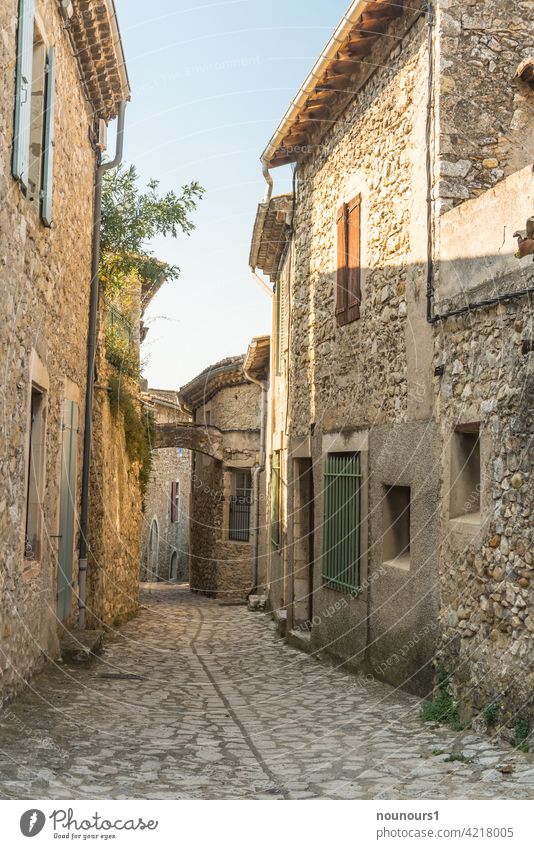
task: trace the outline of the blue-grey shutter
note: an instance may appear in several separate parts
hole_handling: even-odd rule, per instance
[[[17,36],[17,55],[13,155],[12,167],[13,175],[26,189],[28,184],[30,141],[32,71],[33,53],[34,9],[34,0],[19,0],[19,12]]]
[[[51,226],[52,220],[53,163],[54,153],[54,113],[55,91],[55,48],[50,48],[47,54],[45,96],[44,126],[43,145],[43,167],[41,201],[41,216],[45,225]]]

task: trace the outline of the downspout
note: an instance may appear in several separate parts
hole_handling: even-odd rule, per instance
[[[267,185],[266,184],[266,189],[263,203],[268,204],[271,198],[273,189],[273,179],[270,173],[267,161],[264,157],[261,158],[262,168],[262,172]]]
[[[253,377],[243,368],[244,377],[251,382],[259,386],[261,390],[260,407],[260,447],[258,463],[254,466],[253,473],[253,498],[255,519],[254,524],[254,538],[251,589],[249,594],[252,595],[257,591],[258,579],[259,545],[260,509],[259,488],[259,481],[261,473],[265,468],[266,424],[268,382],[259,380]]]
[[[117,123],[116,150],[113,160],[102,163],[100,160],[96,168],[93,218],[93,233],[90,294],[87,365],[84,422],[83,457],[80,515],[79,569],[78,610],[78,627],[84,631],[86,624],[86,593],[89,504],[89,485],[93,415],[94,372],[96,356],[98,313],[101,210],[103,176],[105,172],[118,166],[122,160],[123,153],[124,123],[126,102],[122,101],[119,106]]]

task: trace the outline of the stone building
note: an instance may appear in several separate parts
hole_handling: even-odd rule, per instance
[[[189,580],[189,538],[191,483],[191,451],[182,447],[171,447],[153,450],[151,473],[146,494],[142,538],[142,554],[141,581],[155,581],[159,580],[184,582]],[[191,422],[191,416],[183,410],[176,391],[149,388],[143,396],[144,401],[153,412],[156,424]]]
[[[288,638],[308,649],[325,650],[346,664],[423,695],[430,695],[436,671],[448,681],[463,718],[479,718],[491,703],[513,724],[513,713],[532,719],[532,685],[531,504],[528,411],[532,404],[530,303],[533,263],[514,258],[515,233],[532,214],[533,94],[528,70],[534,47],[525,4],[436,2],[430,12],[406,4],[354,1],[261,156],[269,190],[257,213],[250,263],[274,280],[283,304],[274,308],[273,340],[280,339],[280,361],[271,378],[270,469],[267,488],[272,535],[268,586],[271,607],[286,609]],[[288,213],[288,198],[271,197],[273,168],[293,163],[295,194]]]
[[[180,405],[191,415],[192,423],[174,424],[157,424],[157,449],[186,448],[192,450],[190,517],[190,587],[192,591],[228,599],[246,598],[253,590],[254,577],[261,551],[255,517],[253,492],[262,490],[261,437],[261,388],[255,381],[260,379],[245,371],[246,355],[228,358],[207,368],[179,391]],[[262,343],[268,347],[268,336]]]
[[[64,4],[51,0],[6,0],[0,7],[2,46],[0,113],[0,345],[2,372],[0,383],[1,418],[0,457],[2,492],[0,499],[0,696],[10,696],[47,656],[58,656],[58,622],[71,623],[75,617],[77,589],[77,514],[79,507],[87,353],[88,310],[93,229],[93,188],[98,155],[99,129],[117,114],[118,103],[130,96],[124,60],[111,0],[83,3]],[[99,39],[98,55],[88,48],[97,30]]]

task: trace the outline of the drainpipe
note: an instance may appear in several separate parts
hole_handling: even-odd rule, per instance
[[[262,165],[262,172],[265,180],[267,184],[266,186],[266,190],[263,203],[267,204],[269,203],[272,195],[273,187],[273,179],[270,173],[268,165],[266,159],[262,157],[261,161]]]
[[[78,614],[78,627],[84,631],[86,624],[86,614],[87,542],[89,511],[89,483],[93,410],[94,373],[96,354],[98,313],[101,209],[103,176],[105,172],[118,166],[122,160],[126,102],[122,101],[119,106],[117,124],[116,147],[115,157],[111,161],[99,162],[96,168],[93,219],[93,234],[88,338],[87,372],[86,383],[84,426],[83,457],[80,516],[79,571]]]
[[[265,469],[266,424],[268,382],[259,380],[253,377],[244,369],[243,372],[247,380],[259,386],[261,390],[260,409],[260,441],[259,462],[254,466],[253,473],[253,499],[255,515],[254,547],[253,552],[252,575],[252,586],[249,595],[253,594],[257,591],[258,579],[259,543],[260,510],[259,487],[259,480],[261,472]]]

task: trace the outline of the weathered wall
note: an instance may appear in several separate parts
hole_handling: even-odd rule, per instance
[[[151,476],[147,487],[143,519],[141,580],[172,580],[171,564],[175,553],[177,571],[175,576],[178,581],[187,581],[189,577],[189,540],[192,452],[184,448],[173,447],[153,450]],[[171,404],[166,405],[159,402],[157,394],[149,394],[149,399],[154,408],[156,423],[166,423],[189,421],[190,417]],[[179,507],[175,522],[171,520],[171,486],[173,481],[179,484]],[[158,536],[157,567],[153,562],[154,552],[150,550],[150,531],[154,520],[157,524]]]
[[[220,389],[206,404],[195,411],[195,422],[206,422],[208,409],[210,425],[232,431],[232,442],[225,449],[225,463],[195,451],[193,456],[191,500],[190,553],[190,585],[192,590],[224,598],[244,598],[251,589],[253,546],[253,505],[251,508],[249,542],[229,540],[229,504],[231,492],[231,468],[252,469],[258,458],[259,432],[260,388],[254,383]],[[251,437],[256,450],[251,452]]]
[[[470,0],[466,3],[453,0],[440,0],[437,4],[436,43],[438,58],[437,74],[438,82],[440,180],[436,190],[447,208],[492,187],[501,179],[534,161],[534,137],[524,129],[531,123],[532,108],[532,90],[524,83],[512,81],[520,61],[534,54],[534,39],[531,24],[531,0],[498,0]]]
[[[527,300],[519,299],[503,305],[472,311],[437,325],[435,336],[435,363],[444,373],[435,378],[435,408],[440,434],[440,562],[442,643],[437,665],[452,675],[452,694],[458,698],[461,716],[484,725],[487,707],[493,705],[497,724],[512,728],[520,721],[534,722],[533,688],[532,553],[531,411],[533,394],[532,355],[522,353],[522,343],[532,339],[533,330]],[[514,230],[524,230],[526,218],[534,213],[532,174],[534,155],[534,91],[526,84],[512,80],[519,61],[534,54],[534,43],[528,2],[442,3],[438,23],[438,47],[441,72],[439,153],[442,173],[453,175],[438,187],[445,200],[436,234],[440,256],[437,278],[438,312],[534,285],[534,269],[530,258],[515,260]],[[470,422],[480,422],[480,514],[456,517],[451,509],[451,492],[459,475],[455,427]]]
[[[387,680],[420,693],[428,692],[431,676],[427,665],[432,657],[434,641],[430,638],[416,648],[415,637],[423,622],[437,621],[437,561],[432,555],[423,567],[413,561],[407,569],[382,562],[384,487],[410,479],[413,495],[411,529],[418,532],[417,553],[436,551],[436,529],[426,522],[428,505],[420,479],[426,471],[411,458],[419,449],[426,462],[434,462],[431,416],[432,333],[424,320],[426,184],[423,156],[425,133],[426,37],[424,21],[418,22],[394,49],[383,41],[368,59],[388,71],[377,70],[350,102],[321,143],[299,163],[295,226],[295,263],[292,302],[289,420],[291,441],[310,436],[315,495],[314,576],[312,647],[327,650],[354,667],[366,664]],[[361,594],[355,598],[322,586],[323,464],[327,451],[360,450],[365,469],[362,485],[362,535],[369,541],[361,547]],[[338,328],[335,318],[336,253],[336,214],[339,206],[361,193],[361,264],[362,303],[360,320]],[[397,634],[407,646],[407,654],[398,665],[391,661],[392,649],[398,645]],[[406,453],[400,458],[398,446],[404,445]],[[420,594],[421,578],[428,589]],[[297,456],[307,456],[302,445]],[[394,25],[402,33],[402,21]]]
[[[96,388],[93,415],[93,434],[90,485],[89,550],[87,580],[87,627],[117,624],[137,612],[139,600],[139,567],[141,546],[142,498],[139,480],[139,464],[129,459],[126,443],[122,413],[113,410],[106,389]],[[100,387],[108,385],[110,378],[117,376],[117,370],[105,360],[105,348],[101,344],[97,364],[97,382]],[[122,375],[121,383],[134,397],[138,397],[138,389],[135,383]]]
[[[258,387],[254,384],[244,383],[240,386],[226,387],[217,392],[206,404],[196,410],[196,422],[200,424],[210,423],[222,430],[251,429],[255,431],[258,427]],[[209,416],[209,422],[205,419]]]
[[[24,196],[11,174],[16,44],[17,1],[7,0],[0,7],[0,32],[3,60],[0,69],[0,337],[2,372],[0,391],[1,434],[0,439],[0,475],[1,479],[0,516],[1,561],[0,576],[0,691],[3,696],[15,692],[46,654],[57,655],[56,620],[56,567],[62,427],[62,406],[66,395],[80,404],[81,423],[78,438],[78,482],[80,474],[86,358],[86,344],[92,227],[92,204],[95,157],[87,137],[92,118],[79,82],[79,72],[54,0],[37,0],[36,9],[46,26],[46,36],[56,45],[57,74],[53,206],[54,226],[46,229],[39,220],[37,203]],[[24,532],[32,349],[38,356],[49,383],[46,393],[46,446],[42,518],[42,542],[39,560],[24,557]],[[74,565],[73,614],[77,579]]]

